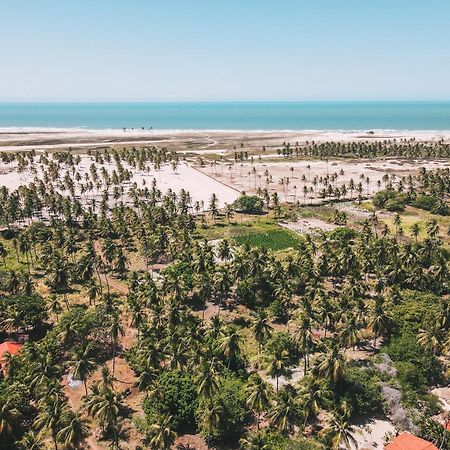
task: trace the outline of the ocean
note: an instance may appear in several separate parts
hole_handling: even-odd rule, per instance
[[[158,130],[356,130],[450,130],[450,102],[378,102],[201,102],[133,103],[0,103],[0,127],[22,127],[81,128],[94,129],[151,128]]]

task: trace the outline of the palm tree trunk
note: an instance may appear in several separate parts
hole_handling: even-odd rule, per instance
[[[113,353],[112,370],[113,375],[115,372],[115,366],[116,350],[116,342],[114,342],[113,347]]]

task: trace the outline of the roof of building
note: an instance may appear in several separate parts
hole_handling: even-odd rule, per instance
[[[418,437],[414,436],[407,432],[404,432],[398,436],[393,439],[391,443],[385,446],[385,450],[438,450],[438,448],[433,444],[429,442]]]
[[[18,353],[20,350],[22,346],[22,344],[10,341],[7,341],[0,344],[0,360],[4,358],[3,357],[5,353],[9,353],[10,355],[14,355]]]

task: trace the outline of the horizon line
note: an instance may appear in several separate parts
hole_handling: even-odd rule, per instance
[[[278,103],[368,103],[449,103],[450,99],[332,99],[292,100],[260,99],[256,100],[244,99],[220,100],[222,99],[212,100],[186,99],[161,100],[138,100],[134,99],[126,100],[50,100],[0,100],[0,104],[60,104],[64,103],[69,104],[117,104],[126,103],[147,104],[151,103],[158,104],[191,103]]]

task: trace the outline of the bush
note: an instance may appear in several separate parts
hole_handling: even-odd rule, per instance
[[[384,349],[395,363],[398,373],[398,377],[403,385],[409,385],[412,390],[422,391],[426,384],[437,385],[442,381],[442,366],[438,359],[425,350],[419,345],[415,334],[405,332],[401,336],[393,338],[389,344]]]
[[[378,208],[386,209],[390,211],[403,211],[406,204],[408,200],[408,196],[405,194],[397,192],[393,190],[385,190],[377,193],[373,198],[373,205]]]
[[[156,384],[158,392],[156,398],[146,398],[143,402],[143,409],[146,415],[147,423],[151,424],[155,422],[158,416],[167,414],[172,416],[172,423],[173,427],[177,432],[184,431],[195,431],[195,412],[197,401],[197,392],[194,384],[191,375],[175,369],[174,371],[164,372],[159,376]]]
[[[417,208],[422,209],[429,211],[432,211],[436,206],[438,202],[437,198],[433,196],[422,194],[420,194],[416,196],[416,198],[412,201],[411,205]]]
[[[250,412],[246,404],[247,396],[243,381],[230,375],[222,379],[220,385],[220,389],[217,395],[212,399],[213,407],[216,407],[220,412],[219,426],[211,433],[210,438],[216,442],[225,442],[229,444],[237,443],[243,432],[250,418]],[[199,402],[195,415],[197,422],[198,428],[205,437],[208,434],[205,424],[205,417],[212,406],[204,399]]]
[[[346,244],[351,241],[357,236],[357,232],[355,230],[345,227],[340,227],[335,229],[328,234],[331,239],[336,240],[342,242]]]
[[[237,211],[250,214],[260,214],[263,210],[264,203],[262,199],[256,196],[249,196],[242,194],[233,204],[233,206]]]
[[[395,332],[398,334],[405,332],[416,333],[422,328],[426,328],[432,325],[439,310],[440,298],[432,294],[406,290],[402,292],[402,301],[397,305],[392,306],[389,311],[396,326]]]
[[[16,313],[26,327],[34,329],[42,326],[47,317],[47,312],[44,298],[37,294],[31,294],[29,295],[22,294],[18,295],[12,296],[2,298],[0,305],[0,313],[1,317],[7,317],[7,311]]]
[[[378,377],[367,370],[364,370],[358,367],[350,367],[346,372],[341,388],[343,395],[348,401],[352,408],[353,415],[373,415],[377,413],[381,413],[383,409],[383,403],[380,390],[379,379]]]
[[[256,289],[255,284],[253,278],[248,278],[241,281],[237,284],[236,293],[236,297],[239,303],[244,305],[250,308],[254,307],[256,303]]]
[[[268,310],[268,314],[275,322],[280,323],[286,323],[288,319],[288,315],[287,313],[286,306],[279,300],[275,300],[269,305]]]
[[[385,207],[386,210],[392,212],[399,212],[404,211],[406,205],[399,200],[397,199],[391,199],[386,202]]]

